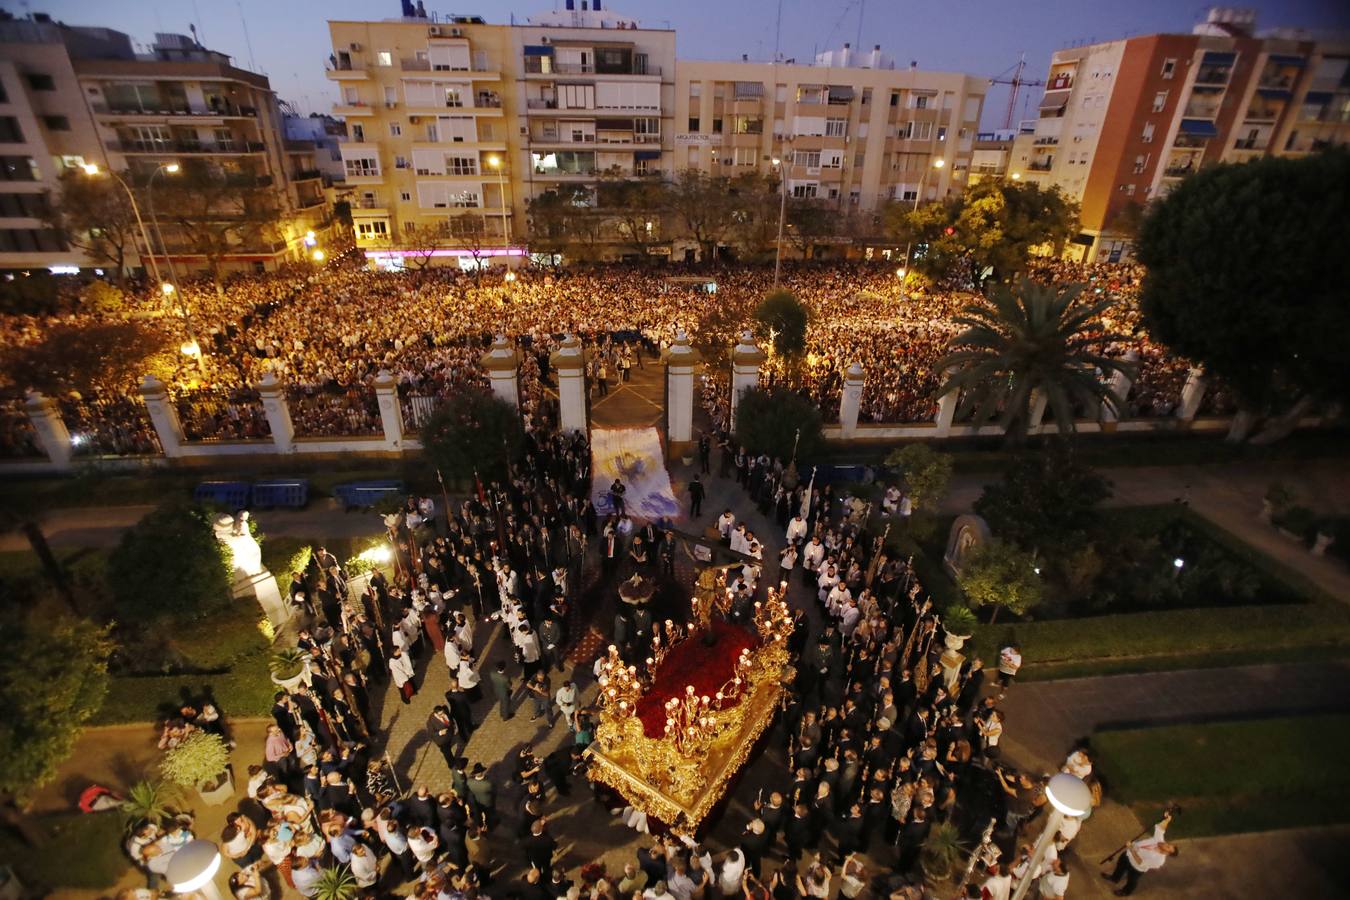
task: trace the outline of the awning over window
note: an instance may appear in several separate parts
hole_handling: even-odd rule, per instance
[[[1040,111],[1058,111],[1063,109],[1067,104],[1071,92],[1067,89],[1047,91],[1042,100],[1039,107]]]
[[[734,83],[734,97],[738,99],[751,99],[763,97],[763,82],[738,81]]]
[[[1236,59],[1236,53],[1232,52],[1218,52],[1213,51],[1204,53],[1202,63],[1206,65],[1232,65]]]
[[[1305,65],[1305,61],[1304,57],[1296,55],[1280,54],[1271,54],[1268,58],[1268,62],[1284,66],[1296,66],[1301,67]]]
[[[634,155],[635,161],[641,161],[660,160],[662,151],[656,150],[635,151]]]
[[[1211,138],[1219,136],[1215,123],[1207,120],[1193,119],[1183,119],[1180,124],[1180,133],[1194,137]]]
[[[1095,240],[1095,236],[1087,233],[1080,233],[1073,238],[1072,239],[1072,243],[1084,246],[1091,246]]]
[[[828,89],[828,95],[831,101],[851,101],[854,95],[852,86],[830,86]]]
[[[523,55],[528,56],[547,56],[552,57],[554,54],[554,48],[550,45],[525,45],[523,49]]]

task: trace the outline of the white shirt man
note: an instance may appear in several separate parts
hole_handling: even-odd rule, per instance
[[[791,543],[805,540],[807,533],[807,523],[800,513],[789,522],[786,532],[786,542]]]
[[[446,664],[452,675],[459,669],[461,660],[461,653],[459,647],[455,640],[445,641],[444,652],[444,656]]]
[[[414,678],[414,669],[408,654],[399,652],[389,658],[389,663],[392,679],[397,687],[401,688],[407,682]]]
[[[1022,664],[1022,655],[1017,648],[1010,646],[1001,649],[998,670],[1000,674],[1010,679],[1016,675]]]
[[[820,542],[819,537],[813,537],[811,541],[807,544],[802,554],[803,566],[808,570],[814,572],[818,570],[825,557],[825,547]]]
[[[524,662],[532,664],[538,661],[540,657],[540,646],[537,635],[526,625],[522,625],[513,636],[521,653],[521,657]]]
[[[1130,844],[1127,849],[1130,865],[1137,871],[1142,873],[1161,868],[1165,863],[1169,855],[1165,838],[1165,827],[1167,820],[1156,824],[1153,834],[1149,837],[1141,839]]]
[[[1038,883],[1038,892],[1041,900],[1063,900],[1066,894],[1069,876],[1061,861],[1057,857],[1048,870],[1040,879]]]
[[[912,501],[907,493],[901,497],[899,504],[899,514],[902,520],[907,522],[912,513]]]
[[[717,529],[723,540],[730,540],[732,532],[735,526],[735,518],[731,511],[727,510],[717,519],[716,524]]]
[[[576,710],[576,689],[572,681],[567,681],[555,693],[554,699],[562,715],[568,724],[569,730],[573,727]]]
[[[991,900],[1009,900],[1012,889],[1012,878],[1010,873],[999,871],[990,875],[981,886],[983,896]]]
[[[748,553],[749,549],[749,545],[746,536],[746,529],[743,522],[733,530],[730,537],[731,549],[736,552],[741,553]]]

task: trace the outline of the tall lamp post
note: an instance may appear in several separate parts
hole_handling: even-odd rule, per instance
[[[780,212],[778,224],[776,246],[774,279],[773,283],[774,289],[778,288],[780,280],[782,249],[784,234],[786,197],[786,160],[779,157],[773,157],[772,162],[779,172],[780,182]]]
[[[127,183],[115,172],[110,167],[106,173],[111,177],[123,188],[127,195],[139,230],[142,238],[156,282],[163,282],[156,258],[154,246],[151,242],[134,195]],[[102,172],[97,164],[91,163],[82,164],[82,171],[88,176],[93,177],[99,176]]]
[[[945,166],[945,161],[942,157],[932,161],[931,167],[924,168],[911,211],[916,212],[924,191],[927,176],[930,168],[940,170]],[[912,246],[912,240],[907,244],[901,278],[901,293],[903,298],[904,283],[909,271]]]
[[[503,233],[503,248],[509,248],[510,240],[509,225],[507,217],[506,197],[504,181],[503,163],[501,158],[496,155],[492,155],[487,158],[488,165],[496,172],[499,187]]]
[[[1029,859],[1026,876],[1020,882],[1011,900],[1023,900],[1036,879],[1032,877],[1043,861],[1050,842],[1053,840],[1065,818],[1084,816],[1091,808],[1092,795],[1090,788],[1080,779],[1068,773],[1059,773],[1052,777],[1045,790],[1046,797],[1052,807],[1052,811]]]
[[[164,253],[170,274],[170,283],[178,288],[174,266],[154,211],[153,190],[154,179],[162,172],[176,174],[181,170],[178,163],[167,163],[158,165],[148,180],[146,185],[147,197],[147,204],[152,225],[159,243]],[[186,319],[186,311],[184,313]]]
[[[200,893],[208,900],[221,900],[221,895],[214,882],[217,873],[221,866],[222,857],[216,845],[210,841],[198,839],[185,844],[174,853],[165,873],[171,889],[176,894]]]

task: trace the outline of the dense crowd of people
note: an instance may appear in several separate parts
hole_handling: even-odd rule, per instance
[[[379,371],[388,370],[398,381],[405,425],[414,431],[439,400],[466,386],[487,384],[479,359],[496,332],[513,336],[546,375],[547,357],[565,333],[578,334],[591,348],[636,343],[659,349],[683,328],[708,358],[720,361],[773,281],[770,270],[751,267],[715,269],[693,278],[676,269],[622,266],[597,269],[523,271],[510,280],[445,268],[389,273],[361,268],[359,255],[349,252],[319,270],[307,267],[230,278],[219,291],[212,284],[185,284],[182,299],[146,290],[121,315],[157,318],[179,339],[197,339],[206,356],[177,358],[172,388],[185,435],[191,440],[260,438],[269,434],[254,389],[267,373],[286,384],[297,434],[319,436],[379,433],[379,418],[372,385]],[[855,361],[867,374],[859,419],[879,423],[928,421],[936,411],[937,362],[958,330],[951,319],[971,296],[950,290],[904,292],[889,263],[837,263],[787,267],[782,284],[812,310],[804,363],[790,367],[772,356],[762,372],[765,383],[785,383],[809,396],[829,419],[837,419],[844,372]],[[1089,289],[1117,300],[1104,324],[1123,340],[1103,350],[1115,355],[1136,352],[1140,370],[1127,407],[1130,416],[1166,416],[1176,409],[1190,366],[1150,340],[1140,324],[1137,296],[1141,272],[1129,265],[1083,267],[1046,259],[1032,263],[1032,276],[1055,282],[1088,281]],[[88,453],[152,453],[158,447],[133,385],[129,385],[117,396],[66,394],[62,404]],[[38,343],[48,324],[98,321],[101,315],[75,311],[48,318],[5,316],[0,331],[8,347]],[[18,401],[26,384],[7,385],[9,405],[0,447],[7,456],[31,455],[36,446],[24,431]],[[610,353],[591,367],[591,390],[621,378],[622,354]],[[1229,401],[1221,391],[1210,390],[1206,412],[1224,411]],[[719,365],[709,379],[725,395],[729,378]],[[185,308],[191,315],[191,336],[180,316]]]

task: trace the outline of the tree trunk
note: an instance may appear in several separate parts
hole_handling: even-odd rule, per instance
[[[1225,440],[1228,443],[1241,443],[1245,441],[1255,426],[1258,416],[1254,411],[1240,407],[1233,420]]]
[[[20,809],[14,799],[8,796],[3,796],[0,800],[0,822],[12,829],[29,847],[36,848],[44,844],[47,836],[34,820]]]
[[[995,604],[990,608],[992,609],[991,616],[989,622],[990,626],[995,623],[1000,606]]]
[[[1259,446],[1269,445],[1286,437],[1296,428],[1303,417],[1312,409],[1314,401],[1312,397],[1305,395],[1298,398],[1292,406],[1285,412],[1268,420],[1262,430],[1250,438],[1249,443]]]
[[[45,573],[73,615],[79,617],[81,613],[75,600],[68,581],[62,568],[52,552],[39,524],[32,520],[26,520],[21,526],[33,552],[38,558]]]

